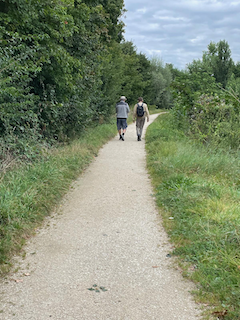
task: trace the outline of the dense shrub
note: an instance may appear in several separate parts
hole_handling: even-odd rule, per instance
[[[230,54],[231,52],[226,41],[221,41],[217,44],[211,43],[208,47],[208,51],[203,53],[203,60],[194,61],[188,65],[186,70],[175,72],[175,76],[171,86],[174,99],[174,106],[172,110],[175,125],[193,138],[205,144],[210,144],[214,147],[226,149],[238,149],[240,145],[239,117],[240,109],[239,91],[238,64],[234,65]]]

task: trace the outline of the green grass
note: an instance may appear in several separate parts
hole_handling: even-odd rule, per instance
[[[207,303],[212,307],[206,316],[207,319],[214,319],[213,311],[220,312],[227,312],[223,319],[230,320],[240,319],[240,204],[240,163],[238,154],[230,154],[214,150],[192,142],[173,126],[171,113],[160,117],[149,127],[146,136],[146,141],[148,169],[151,175],[156,195],[156,200],[162,214],[165,227],[175,247],[173,253],[178,257],[183,269],[183,274],[194,281],[197,285],[196,298],[201,302]]]
[[[97,154],[100,147],[116,134],[116,123],[108,125],[104,124],[94,129],[90,129],[78,140],[76,140],[69,145],[56,149],[46,158],[31,165],[24,165],[8,172],[0,177],[1,182],[0,187],[0,269],[3,274],[9,270],[11,266],[11,258],[13,254],[20,252],[26,238],[33,234],[35,227],[40,225],[45,216],[49,215],[55,206],[57,206],[62,197],[68,190],[71,183],[89,164]]]
[[[159,109],[154,105],[148,105],[148,109],[150,114],[154,114],[166,111],[167,111],[169,110]]]

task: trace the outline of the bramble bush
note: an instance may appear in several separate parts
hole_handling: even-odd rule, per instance
[[[226,150],[238,149],[240,145],[240,105],[238,101],[227,92],[219,92],[219,94],[214,94],[210,95],[206,94],[199,94],[192,106],[182,104],[183,100],[180,95],[175,102],[172,112],[174,116],[174,121],[178,128],[182,129],[185,133],[201,143],[210,144],[214,148],[222,148]]]
[[[227,101],[224,97],[220,97],[217,95],[211,96],[205,95],[201,95],[191,110],[188,115],[189,119],[189,125],[190,131],[193,137],[202,142],[206,143],[210,143],[215,146],[229,149],[237,149],[240,144],[240,130],[239,107],[236,103],[228,98]]]

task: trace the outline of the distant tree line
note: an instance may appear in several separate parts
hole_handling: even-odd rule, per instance
[[[1,148],[0,159],[4,158],[6,154],[23,155],[31,158],[38,153],[42,144],[57,141],[66,141],[77,135],[88,126],[108,121],[113,114],[115,104],[121,95],[126,95],[130,104],[136,101],[137,96],[143,96],[147,103],[156,104],[160,107],[169,105],[170,97],[168,88],[171,82],[171,74],[168,67],[160,60],[156,59],[150,60],[143,54],[138,54],[133,44],[124,40],[124,25],[121,19],[124,9],[124,0],[34,0],[30,1],[22,0],[2,0],[0,4],[0,141]]]
[[[173,107],[173,111],[175,118],[175,124],[178,124],[188,134],[194,138],[206,144],[211,143],[211,146],[215,145],[217,148],[221,147],[226,150],[233,149],[239,149],[240,145],[240,62],[234,63],[231,57],[231,51],[229,45],[226,40],[222,40],[217,43],[211,42],[208,46],[207,51],[203,52],[202,59],[196,60],[188,64],[185,70],[181,71],[170,65],[173,79],[171,86],[174,99]]]

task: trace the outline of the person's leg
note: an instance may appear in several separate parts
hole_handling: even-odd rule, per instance
[[[137,118],[136,124],[136,128],[137,132],[138,141],[141,141],[141,139],[143,128],[145,121],[145,117],[141,117],[143,118]]]
[[[122,129],[118,130],[119,136],[119,140],[123,139],[122,138],[122,135],[121,130]]]
[[[140,131],[140,122],[141,118],[137,118],[136,121],[136,131],[138,139],[139,142],[141,136]]]
[[[124,136],[126,132],[127,128],[127,120],[125,119],[123,119],[122,124],[123,131],[122,132],[122,139],[124,142]]]
[[[141,140],[143,128],[145,123],[145,117],[144,117],[140,119],[139,127],[140,135],[140,140]]]
[[[122,138],[122,134],[121,131],[122,133],[121,124],[121,119],[117,118],[117,127],[119,135],[119,140],[123,139]]]

